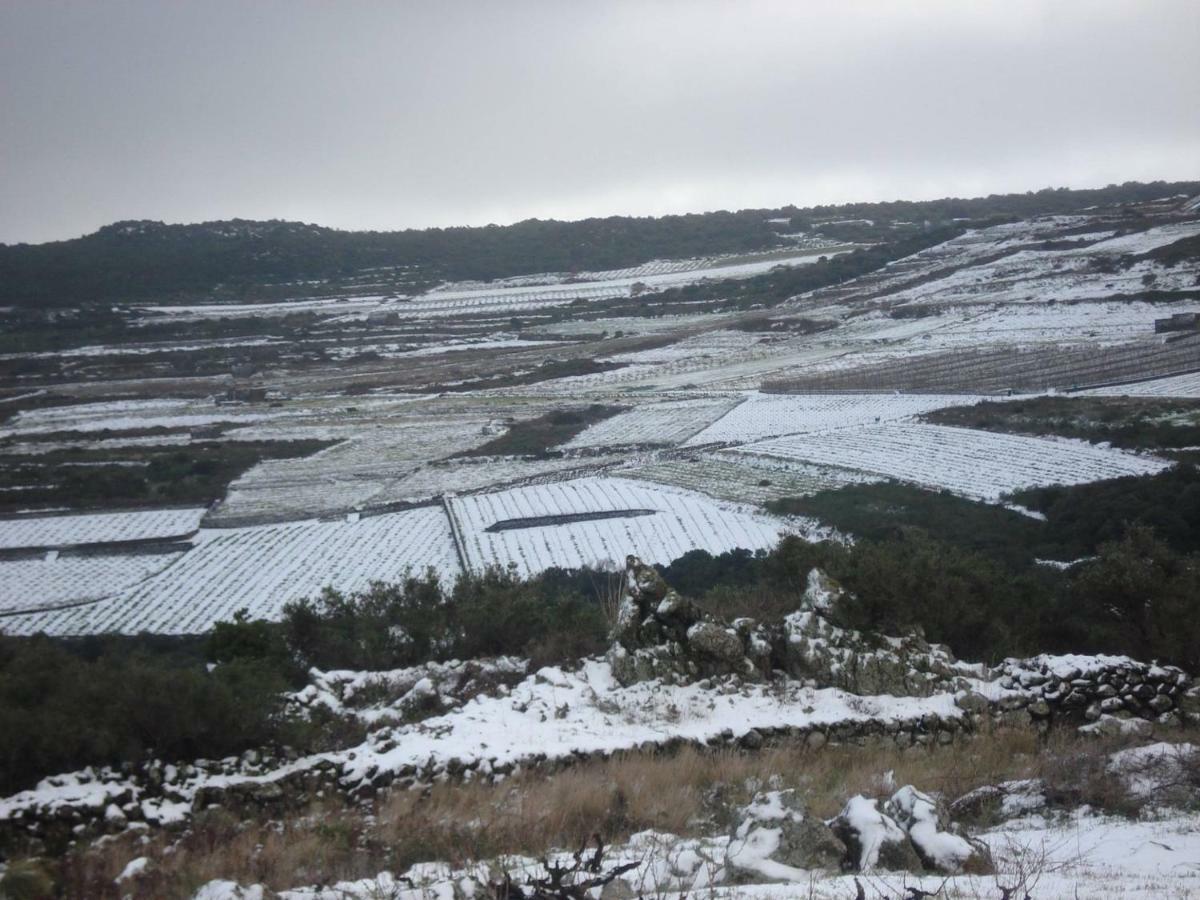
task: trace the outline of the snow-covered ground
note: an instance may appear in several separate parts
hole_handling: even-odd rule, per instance
[[[813,536],[826,534],[816,523],[787,522],[694,492],[622,478],[585,477],[480,494],[447,498],[446,504],[360,517],[354,512],[332,521],[305,520],[258,526],[200,529],[186,553],[138,562],[138,556],[110,563],[69,559],[0,562],[20,577],[2,593],[9,609],[27,609],[40,604],[26,602],[18,585],[45,584],[58,601],[100,599],[87,605],[7,617],[4,628],[11,633],[85,634],[99,631],[201,633],[245,608],[253,616],[276,620],[287,602],[316,597],[326,586],[345,592],[365,589],[372,581],[395,581],[409,571],[420,573],[429,568],[451,581],[462,571],[455,533],[472,572],[494,565],[532,575],[551,567],[620,566],[630,552],[663,564],[696,547],[719,553],[737,548],[767,549],[787,530],[800,529]],[[505,520],[566,515],[588,519],[560,524],[524,524],[499,532],[486,529]],[[111,578],[84,586],[76,572],[111,573]],[[614,511],[639,514],[604,517]]]
[[[897,872],[846,875],[817,870],[805,871],[775,864],[769,870],[777,880],[735,885],[714,883],[727,876],[724,864],[730,848],[730,836],[691,838],[651,831],[636,833],[627,843],[609,849],[605,862],[612,867],[634,862],[634,868],[621,878],[632,894],[674,900],[699,897],[715,900],[852,900],[860,896],[887,898],[911,897],[913,888],[946,900],[989,900],[1009,895],[1061,900],[1184,900],[1200,896],[1200,814],[1163,811],[1153,818],[1136,821],[1082,811],[1050,821],[1037,817],[1015,820],[977,835],[990,849],[999,871],[994,875],[919,875]],[[384,872],[372,878],[290,890],[279,895],[285,900],[370,900],[382,896],[403,900],[422,900],[485,896],[482,885],[498,877],[497,869],[483,864],[459,869],[447,863],[420,864],[403,873]],[[205,885],[193,900],[256,900],[255,887],[241,888],[235,882],[215,881]],[[506,857],[498,863],[517,880],[545,877],[545,867],[530,857]],[[571,855],[564,851],[550,859],[558,865],[571,865]],[[1010,893],[1019,884],[1021,893]]]

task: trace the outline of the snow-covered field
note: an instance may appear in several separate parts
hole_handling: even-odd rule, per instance
[[[882,480],[877,476],[836,467],[820,466],[756,456],[748,453],[724,452],[653,461],[620,469],[622,476],[677,486],[730,501],[760,503],[785,497],[803,496],[852,484]]]
[[[104,631],[135,633],[142,631],[184,634],[204,632],[244,608],[254,617],[278,618],[287,602],[316,597],[325,586],[345,592],[366,589],[372,581],[396,581],[409,570],[419,573],[429,567],[451,579],[460,571],[447,519],[441,508],[434,506],[349,521],[303,521],[261,527],[201,530],[193,548],[152,577],[107,599],[83,607],[5,619],[5,629],[13,633],[81,634]]]
[[[521,574],[531,574],[550,567],[621,566],[627,554],[634,554],[651,563],[666,563],[696,547],[716,554],[736,548],[763,549],[773,546],[787,526],[780,520],[736,508],[700,494],[621,478],[585,478],[576,480],[454,498],[448,502],[471,569],[477,571],[493,563],[505,568],[513,563]],[[510,520],[569,515],[648,510],[652,513],[555,524],[536,524],[489,532],[488,527]]]
[[[308,457],[263,461],[231,484],[227,495],[212,517],[213,522],[236,522],[271,519],[285,519],[337,513],[377,502],[384,492],[395,498],[390,488],[413,475],[431,461],[476,447],[491,439],[502,428],[489,429],[490,418],[466,415],[434,417],[416,415],[398,422],[383,420],[371,427],[360,424],[281,431],[268,426],[255,429],[251,434],[338,439],[340,443]],[[231,436],[236,439],[248,433],[236,430]]]
[[[999,900],[1007,894],[1049,900],[1186,900],[1200,896],[1200,874],[1194,861],[1200,856],[1200,814],[1164,809],[1147,819],[1133,820],[1083,810],[1049,819],[1036,815],[1014,820],[976,835],[989,848],[997,866],[997,874],[949,876],[878,871],[867,874],[842,874],[816,870],[804,871],[762,860],[774,879],[733,885],[715,883],[728,877],[724,864],[733,845],[729,834],[691,838],[650,830],[633,834],[627,842],[607,849],[606,866],[632,866],[620,879],[632,895],[677,900],[698,897],[714,900],[849,900],[862,896],[884,898],[914,897],[914,889],[945,900]],[[485,896],[482,886],[498,877],[494,868],[481,864],[464,867],[439,862],[418,864],[402,873],[381,872],[374,877],[282,891],[280,900],[420,900]],[[216,879],[203,886],[193,900],[262,900],[261,888]],[[500,861],[515,881],[547,877],[542,860],[511,855]],[[551,855],[549,861],[569,869],[574,860],[569,849]]]
[[[831,395],[779,395],[750,393],[746,400],[710,426],[688,440],[685,445],[692,446],[720,443],[750,442],[773,436],[833,430],[873,423],[889,422],[948,406],[970,405],[982,398],[963,395],[901,395],[897,394]]]
[[[740,398],[702,398],[649,403],[594,424],[563,445],[563,449],[575,449],[610,446],[681,443],[726,413],[738,403]]]
[[[1081,393],[1090,396],[1166,397],[1200,398],[1200,371],[1193,373],[1089,390]]]
[[[1039,438],[925,424],[891,423],[817,434],[799,434],[739,447],[740,452],[846,468],[931,488],[951,491],[969,497],[997,501],[1005,494],[1025,487],[1081,483],[1130,475],[1154,474],[1171,464],[1152,457],[1096,446],[1081,441]]]
[[[186,536],[196,531],[206,510],[201,507],[71,515],[27,516],[0,518],[0,549],[49,548],[77,545],[176,538]]]
[[[530,576],[550,567],[619,566],[630,552],[663,564],[696,547],[718,553],[737,548],[764,549],[773,546],[785,530],[807,527],[812,534],[821,533],[814,523],[785,522],[697,493],[623,478],[585,477],[447,499],[447,504],[361,517],[354,513],[335,521],[302,520],[263,526],[201,529],[186,553],[139,563],[134,556],[112,564],[112,579],[86,586],[72,573],[89,571],[76,559],[7,561],[24,584],[53,584],[51,595],[61,601],[104,598],[86,606],[8,617],[4,628],[13,633],[84,634],[98,631],[200,633],[244,608],[253,616],[275,620],[288,602],[317,596],[326,586],[345,592],[365,589],[372,581],[387,581],[430,568],[450,580],[462,571],[452,528],[457,529],[468,568],[476,572],[495,564]],[[545,516],[604,514],[632,510],[650,513],[553,524],[521,524],[506,530],[486,530],[500,521]],[[46,605],[26,602],[14,586],[10,610]],[[92,561],[90,572],[104,574],[103,563]]]
[[[124,381],[107,393],[92,385],[16,386],[0,434],[1,452],[32,463],[38,455],[102,451],[118,465],[124,448],[192,442],[188,429],[221,424],[220,441],[325,440],[337,444],[305,458],[267,460],[240,475],[206,517],[192,549],[160,572],[129,559],[10,560],[0,599],[33,592],[58,601],[107,599],[55,616],[53,629],[198,629],[243,605],[273,616],[287,600],[314,593],[327,581],[345,587],[428,564],[452,574],[460,567],[442,506],[350,522],[314,519],[449,500],[469,568],[514,563],[521,572],[623,559],[631,551],[662,563],[692,548],[769,547],[788,523],[745,505],[888,477],[992,501],[1020,487],[1154,473],[1167,462],[1105,447],[917,424],[920,413],[982,399],[953,389],[1006,391],[1027,368],[1062,376],[1061,390],[1157,372],[1200,370],[1194,337],[1163,345],[1153,320],[1200,309],[1193,292],[1200,269],[1191,257],[1166,265],[1126,258],[1200,235],[1197,217],[1172,222],[1162,210],[1136,221],[1124,211],[1108,210],[1035,219],[973,230],[851,281],[799,294],[773,307],[678,302],[644,316],[633,306],[643,291],[748,278],[782,265],[802,266],[838,250],[807,234],[792,248],[763,253],[659,261],[611,271],[534,273],[496,281],[447,283],[415,296],[397,297],[371,272],[354,284],[372,295],[263,304],[146,307],[142,320],[311,314],[323,324],[277,348],[275,336],[131,344],[131,358],[167,351],[282,351],[297,344],[296,364],[250,376],[246,384],[271,390],[272,402],[220,403],[233,375],[178,377]],[[196,530],[202,510],[0,519],[0,550],[181,537]],[[626,411],[525,456],[475,457],[466,454],[520,424],[585,402],[624,406]],[[1200,397],[1200,373],[1173,376],[1087,392],[1097,396]],[[865,391],[889,377],[928,393],[763,394],[762,387],[810,378],[817,388],[852,382]],[[545,362],[573,362],[585,345],[592,359],[622,364],[609,371],[519,383]],[[648,508],[652,513],[487,532],[497,519],[614,512]],[[428,546],[388,528],[393,516],[433,516]],[[71,367],[98,364],[120,349],[105,345],[63,355]],[[172,429],[168,435],[103,437],[103,430]],[[508,387],[423,393],[484,383],[492,374]],[[18,510],[24,480],[2,494]],[[81,433],[53,443],[34,439],[58,431]],[[427,381],[392,377],[412,370],[430,373]],[[370,561],[359,548],[377,547],[386,560]]]
[[[127,553],[107,555],[57,555],[52,553],[36,558],[0,559],[0,615],[21,611],[49,609],[55,607],[92,601],[117,593],[164,569],[182,556],[181,552],[144,554]],[[0,631],[8,630],[8,620],[0,617]]]

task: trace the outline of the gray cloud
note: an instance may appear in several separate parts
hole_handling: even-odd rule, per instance
[[[35,241],[74,236],[116,219],[294,218],[351,228],[506,222],[532,216],[564,218],[1022,190],[1049,185],[1088,186],[1129,179],[1200,177],[1200,5],[1191,0],[922,0],[918,2],[492,2],[394,3],[207,0],[203,2],[10,0],[0,6],[0,241]]]

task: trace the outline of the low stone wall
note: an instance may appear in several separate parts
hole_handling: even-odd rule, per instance
[[[1005,693],[997,700],[986,701],[994,716],[1003,724],[1048,726],[1052,723],[1073,724],[1094,723],[1094,732],[1122,730],[1120,723],[1140,720],[1168,727],[1200,723],[1200,686],[1183,670],[1116,656],[1042,656],[1026,659],[1009,659],[990,672],[991,680]],[[981,698],[968,696],[959,700],[960,705],[979,707]],[[1106,720],[1115,720],[1105,729]]]

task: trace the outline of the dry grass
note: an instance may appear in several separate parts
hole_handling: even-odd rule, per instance
[[[1069,733],[1052,734],[1048,741],[1029,731],[1007,729],[933,749],[841,746],[813,750],[794,743],[756,752],[684,750],[672,755],[628,754],[550,774],[530,773],[498,784],[448,783],[386,795],[370,810],[329,801],[287,821],[237,820],[218,809],[198,816],[183,835],[125,836],[73,853],[58,863],[57,876],[66,897],[187,898],[205,881],[220,878],[284,888],[372,876],[381,871],[402,872],[414,863],[433,860],[462,864],[507,853],[539,855],[554,847],[575,847],[597,832],[609,843],[646,828],[682,835],[712,834],[728,827],[733,811],[764,786],[800,789],[814,815],[830,818],[854,793],[881,794],[881,776],[890,771],[895,784],[913,784],[953,799],[979,786],[1019,778],[1041,777],[1065,801],[1090,803],[1113,812],[1129,812],[1129,800],[1103,769],[1103,758],[1119,746],[1118,741],[1085,741]],[[128,862],[140,855],[153,860],[146,875],[118,892],[112,881]]]

